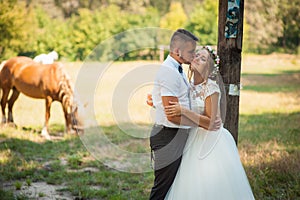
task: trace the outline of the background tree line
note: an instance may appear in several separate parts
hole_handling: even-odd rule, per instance
[[[174,30],[180,27],[186,28],[201,38],[200,44],[216,45],[217,41],[218,17],[218,1],[204,0],[167,0],[163,1],[155,0],[43,0],[36,1],[30,0],[0,0],[0,58],[4,59],[21,54],[33,57],[38,54],[45,53],[55,50],[59,53],[60,57],[70,61],[83,60],[101,42],[114,35],[133,28],[158,27]],[[244,52],[259,53],[283,52],[288,53],[299,53],[300,49],[299,39],[300,35],[300,0],[263,0],[259,1],[253,0],[245,0],[244,31]],[[136,59],[153,59],[158,56],[158,51],[151,50],[141,52],[133,52],[125,55],[121,58],[125,60]],[[121,38],[122,48],[127,45],[138,45],[132,41],[128,44],[129,38]],[[168,40],[159,42],[168,45]]]

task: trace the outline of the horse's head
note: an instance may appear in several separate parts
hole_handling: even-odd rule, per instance
[[[64,112],[66,121],[66,131],[69,133],[73,133],[75,130],[78,135],[85,133],[84,132],[84,119],[83,121],[84,116],[84,112],[83,107],[81,103],[75,99],[73,95],[64,95],[62,102]]]
[[[81,103],[74,101],[69,108],[67,112],[69,116],[70,120],[70,124],[72,129],[77,132],[78,136],[79,135],[84,133],[84,118],[83,120],[84,113],[84,109]]]
[[[78,135],[79,134],[83,134],[84,130],[84,125],[83,116],[84,112],[82,104],[77,99],[72,86],[71,83],[69,75],[64,71],[62,66],[60,64],[59,68],[61,73],[59,85],[59,89],[58,98],[59,100],[62,104],[65,117],[66,121],[66,129],[69,133],[73,132],[72,130],[76,131]],[[56,65],[59,63],[55,63]]]

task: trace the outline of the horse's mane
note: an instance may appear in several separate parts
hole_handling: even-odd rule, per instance
[[[69,113],[72,111],[68,109],[71,109],[71,107],[74,101],[74,94],[70,76],[67,74],[62,65],[61,67],[60,65],[59,69],[61,73],[60,72],[59,91],[59,100],[62,104],[64,109],[67,109],[68,112]]]
[[[1,62],[0,67],[0,72],[6,63],[7,61],[7,60],[5,60]],[[1,82],[0,80],[0,96],[2,95],[1,91],[2,93],[1,86],[2,88]]]
[[[0,71],[1,71],[3,67],[7,61],[8,60],[5,60],[1,62],[0,67]]]

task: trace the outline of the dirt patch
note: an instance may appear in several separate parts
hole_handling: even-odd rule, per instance
[[[7,182],[3,184],[3,189],[6,190],[12,191],[16,196],[21,196],[19,195],[25,196],[31,199],[48,200],[56,199],[57,200],[73,200],[74,198],[71,193],[67,191],[63,191],[66,187],[62,185],[52,185],[48,184],[45,182],[35,182],[30,184],[30,186],[23,184],[23,186],[19,189],[21,190],[16,190],[15,183],[13,182]]]
[[[25,181],[23,182],[19,181],[22,185],[20,189],[18,191],[16,188],[16,182],[10,181],[8,182],[4,182],[2,185],[2,189],[4,190],[13,192],[15,196],[25,196],[29,198],[29,199],[48,200],[72,200],[76,199],[76,196],[74,196],[68,191],[67,190],[67,186],[63,184],[61,185],[56,185],[48,184],[45,182],[37,182],[31,183],[29,186]],[[71,172],[83,172],[90,173],[97,172],[100,170],[99,169],[91,167],[86,167],[86,168],[75,170],[76,169],[70,170],[67,171]],[[91,186],[92,189],[99,190],[101,189],[101,186]]]

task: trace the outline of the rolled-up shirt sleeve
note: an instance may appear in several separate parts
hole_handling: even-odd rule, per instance
[[[163,69],[162,72],[164,75],[160,77],[164,77],[159,82],[161,90],[161,96],[173,96],[177,97],[180,95],[180,91],[181,87],[180,88],[181,83],[180,78],[181,78],[179,73],[173,69],[167,67]]]

